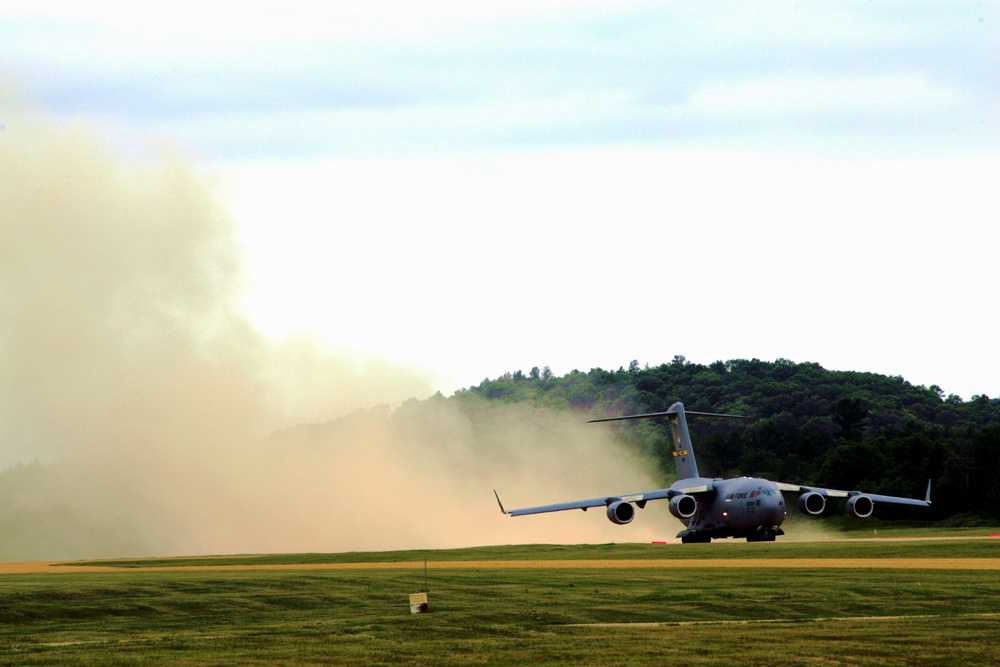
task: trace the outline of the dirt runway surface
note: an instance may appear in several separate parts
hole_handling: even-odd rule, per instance
[[[889,569],[971,570],[1000,570],[1000,558],[863,558],[841,559],[808,558],[794,559],[751,559],[622,559],[600,560],[494,560],[472,561],[427,561],[426,568],[433,570],[460,569],[645,569],[667,568],[700,569],[739,568],[768,569]],[[426,566],[424,560],[375,563],[261,564],[186,565],[139,567],[117,567],[105,565],[89,565],[77,562],[46,562],[0,563],[0,575],[35,574],[62,574],[103,573],[140,574],[144,572],[158,572],[207,571],[230,572],[257,570],[345,570],[422,569]]]

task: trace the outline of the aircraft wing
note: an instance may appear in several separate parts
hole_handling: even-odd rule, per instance
[[[644,506],[646,501],[660,499],[668,499],[685,491],[670,488],[624,495],[606,496],[582,500],[509,510],[505,510],[496,491],[494,490],[500,508],[503,513],[512,516],[517,516],[580,509],[585,511],[592,507],[606,507],[615,502],[622,501],[634,503],[640,507]],[[699,491],[707,490],[699,487]]]
[[[861,495],[865,496],[876,502],[926,507],[931,505],[930,495],[931,481],[929,479],[924,500],[866,493],[859,491],[847,491],[779,482],[775,484],[782,492],[801,493],[814,492],[829,498],[848,498]]]

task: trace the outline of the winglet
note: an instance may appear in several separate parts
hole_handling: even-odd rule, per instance
[[[931,479],[929,479],[926,491],[925,497],[925,501],[929,506],[931,503]]]
[[[499,496],[495,489],[494,488],[494,493],[501,511],[503,514],[508,515],[509,513],[504,508],[501,501],[500,502]]]

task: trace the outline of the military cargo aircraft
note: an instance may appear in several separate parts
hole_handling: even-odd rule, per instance
[[[596,422],[656,418],[666,418],[670,426],[673,443],[673,455],[677,468],[679,480],[666,489],[611,496],[511,510],[505,510],[498,494],[494,491],[501,510],[506,515],[517,516],[605,506],[607,516],[614,524],[625,525],[635,518],[635,507],[644,508],[649,500],[667,500],[669,512],[687,527],[676,535],[685,543],[709,542],[714,538],[744,538],[748,541],[773,541],[785,532],[780,528],[787,514],[783,493],[799,494],[797,504],[802,513],[815,516],[823,512],[829,498],[845,498],[847,513],[856,518],[865,518],[871,515],[876,502],[926,507],[931,505],[929,479],[924,500],[906,498],[771,481],[760,478],[744,477],[727,479],[702,477],[699,473],[686,421],[687,416],[746,419],[745,416],[685,411],[683,404],[678,402],[663,412],[590,420]]]

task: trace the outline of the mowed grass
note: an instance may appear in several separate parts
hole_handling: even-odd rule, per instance
[[[410,615],[408,594],[425,588],[423,569],[297,570],[155,571],[134,567],[117,572],[0,576],[0,661],[7,664],[212,665],[250,664],[603,665],[680,664],[870,665],[1000,664],[1000,572],[993,570],[793,569],[702,569],[695,567],[639,567],[615,569],[502,568],[428,569],[430,613]],[[393,559],[410,562],[460,560],[455,553],[473,555],[467,559],[607,559],[729,557],[917,557],[1000,557],[1000,540],[960,540],[887,543],[848,541],[823,544],[825,553],[817,555],[813,543],[686,545],[618,545],[513,547],[435,552],[395,552]],[[272,563],[317,562],[321,555],[267,557]],[[352,562],[383,560],[386,554],[342,556]],[[194,564],[203,559],[168,559],[173,565]]]
[[[1000,528],[897,528],[837,533],[837,540],[793,542],[795,535],[780,538],[774,543],[747,544],[744,540],[718,540],[708,545],[671,543],[663,545],[636,543],[578,545],[512,545],[453,549],[331,553],[278,554],[83,561],[88,564],[132,568],[239,565],[326,564],[343,563],[398,563],[456,561],[553,560],[683,559],[700,558],[742,559],[747,558],[954,558],[1000,557],[1000,540],[983,540],[988,534],[1000,534]],[[884,538],[903,538],[908,541],[884,541]],[[949,538],[946,547],[936,538]],[[875,543],[870,542],[871,538],[881,538]]]

